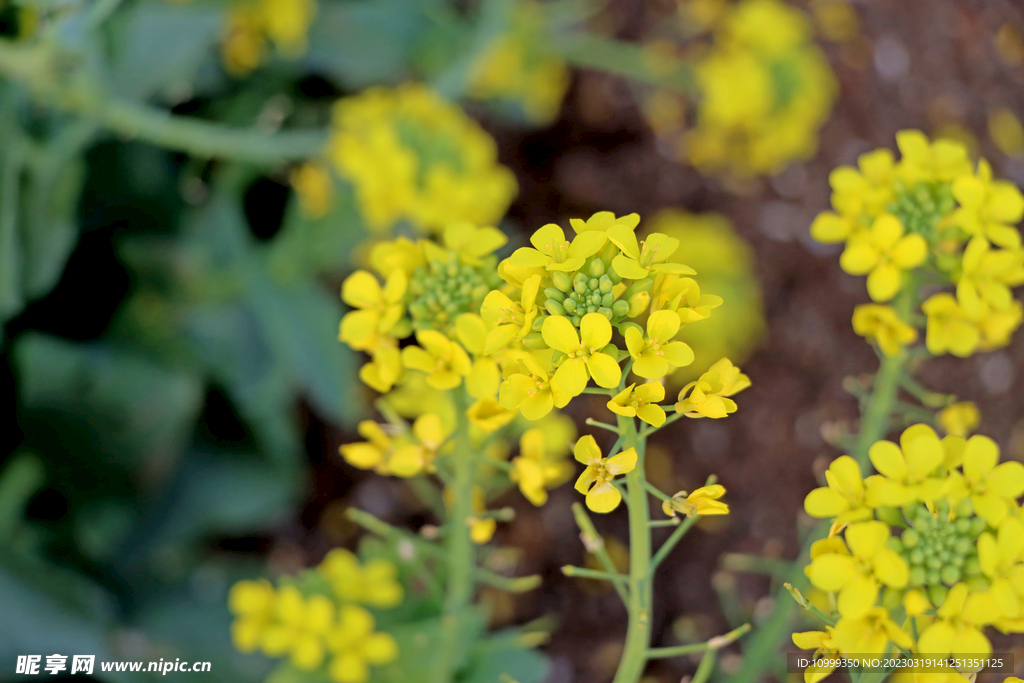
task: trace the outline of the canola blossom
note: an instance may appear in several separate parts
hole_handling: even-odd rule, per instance
[[[233,4],[228,8],[223,29],[221,52],[224,65],[228,72],[237,76],[246,75],[268,60],[272,45],[280,55],[295,59],[307,50],[307,34],[317,15],[317,0],[244,0]]]
[[[703,4],[695,0],[681,5],[691,25],[705,28],[709,44],[692,65],[696,94],[692,121],[686,116],[687,106],[677,102],[682,96],[661,88],[652,93],[645,108],[656,133],[666,140],[679,157],[707,173],[726,173],[738,177],[776,174],[790,163],[811,158],[818,148],[818,131],[827,119],[838,92],[836,81],[821,50],[814,43],[809,19],[800,10],[779,0],[744,0],[734,3],[713,3],[720,10],[704,17]]]
[[[437,233],[453,223],[491,224],[501,219],[517,192],[517,183],[511,171],[498,163],[496,142],[458,107],[446,101],[424,85],[409,83],[392,88],[374,87],[341,100],[335,105],[331,135],[324,154],[336,173],[353,187],[357,204],[368,231],[385,234],[402,224],[422,233]]]
[[[856,167],[842,166],[831,172],[832,210],[819,214],[811,226],[811,236],[819,242],[845,244],[839,264],[846,273],[866,276],[867,293],[875,303],[857,307],[852,323],[857,333],[874,342],[885,356],[896,356],[920,339],[913,316],[918,308],[925,319],[923,341],[932,355],[951,354],[960,357],[1005,346],[1024,318],[1021,305],[1010,290],[1024,283],[1024,250],[1017,225],[1024,216],[1024,196],[1012,182],[995,179],[990,165],[983,158],[973,165],[963,144],[945,139],[932,141],[919,131],[905,130],[895,136],[901,159],[885,148],[860,155]],[[945,283],[950,290],[933,292],[924,301],[913,301],[922,282]]]
[[[349,551],[337,549],[330,552],[319,566],[284,580],[276,587],[267,580],[244,580],[232,585],[227,604],[234,617],[231,627],[232,642],[240,652],[261,652],[269,658],[286,658],[296,670],[322,676],[336,683],[366,683],[373,668],[393,662],[399,654],[397,642],[389,633],[376,629],[374,616],[367,608],[393,608],[403,600],[403,590],[397,579],[397,568],[388,561],[372,560],[364,564]]]

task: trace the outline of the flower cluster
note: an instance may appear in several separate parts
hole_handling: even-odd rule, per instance
[[[321,565],[275,587],[267,580],[243,580],[232,586],[229,595],[229,609],[235,617],[231,630],[232,642],[242,652],[260,651],[271,658],[287,657],[294,668],[304,671],[318,671],[335,683],[362,683],[368,680],[371,666],[387,664],[398,656],[398,646],[390,634],[375,630],[375,618],[364,605],[374,608],[391,608],[402,602],[403,590],[397,579],[397,568],[384,560],[372,560],[363,565],[350,551],[338,549],[328,553]]]
[[[261,65],[267,59],[271,43],[284,57],[296,57],[305,52],[307,47],[307,33],[316,16],[317,6],[315,0],[249,0],[231,4],[226,17],[221,48],[222,58],[226,69],[233,74],[244,75]]]
[[[393,88],[375,87],[339,101],[335,106],[332,130],[326,153],[328,160],[341,177],[351,183],[366,226],[373,231],[384,232],[403,222],[422,232],[438,232],[451,223],[467,222],[477,225],[491,224],[502,217],[517,191],[517,184],[512,172],[497,163],[497,150],[493,139],[461,110],[423,85],[409,83]]]
[[[809,19],[800,11],[778,0],[740,0],[709,16],[695,16],[702,12],[690,12],[691,23],[704,24],[710,31],[711,44],[697,59],[693,67],[698,97],[696,120],[688,131],[684,105],[670,106],[676,96],[664,90],[656,91],[647,105],[656,132],[673,140],[680,156],[703,171],[716,172],[727,171],[738,177],[776,173],[792,162],[809,158],[816,152],[818,131],[827,118],[837,94],[837,85],[824,56],[813,42]],[[692,2],[688,5],[708,5]],[[676,115],[664,115],[674,110]]]
[[[920,423],[903,431],[899,444],[881,440],[870,448],[870,460],[877,473],[863,479],[858,464],[847,455],[834,460],[826,473],[827,486],[811,491],[804,502],[809,515],[833,520],[832,535],[812,545],[810,565],[804,570],[815,587],[829,593],[836,623],[826,631],[794,635],[796,645],[827,652],[884,654],[894,645],[932,656],[990,653],[991,645],[983,630],[990,624],[1004,632],[1024,632],[1024,529],[1018,500],[1024,492],[1024,464],[1012,461],[999,464],[999,448],[985,436],[939,438],[931,428]]]
[[[867,292],[875,303],[861,306],[854,312],[854,327],[857,333],[876,342],[884,354],[894,356],[919,337],[913,323],[916,289],[925,282],[955,285],[955,292],[936,292],[919,305],[926,321],[925,346],[934,355],[949,353],[962,357],[1005,345],[1022,320],[1022,305],[1012,297],[1011,288],[1024,283],[1024,251],[1016,224],[1024,217],[1024,196],[1012,182],[994,179],[990,165],[983,159],[973,166],[963,144],[945,139],[930,141],[920,131],[898,132],[896,139],[902,157],[897,161],[887,148],[860,155],[857,167],[839,167],[830,174],[833,210],[821,213],[811,226],[811,236],[823,243],[845,243],[839,264],[847,273],[867,276]]]
[[[550,122],[557,115],[569,83],[569,73],[566,64],[551,47],[551,39],[547,34],[546,18],[541,7],[536,2],[522,2],[509,5],[509,28],[494,43],[475,65],[469,88],[469,95],[475,98],[490,99],[517,104],[529,120],[541,124]]]

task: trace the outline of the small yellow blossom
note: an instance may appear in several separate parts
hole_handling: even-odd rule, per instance
[[[983,518],[992,526],[997,526],[1014,504],[1015,499],[1024,494],[1024,464],[1014,461],[998,464],[1000,453],[998,445],[990,438],[980,435],[969,438],[963,451],[962,477],[956,473],[950,474],[954,482],[950,495],[957,499],[969,496],[975,514]]]
[[[545,319],[542,330],[544,341],[552,348],[564,353],[567,357],[560,362],[551,381],[552,386],[570,397],[576,396],[582,393],[591,377],[600,386],[608,388],[617,386],[621,378],[621,369],[615,359],[603,351],[611,340],[612,329],[608,319],[600,313],[589,313],[582,318],[579,336],[571,322],[566,317],[550,316]]]
[[[876,219],[868,231],[850,240],[840,259],[840,264],[843,270],[853,275],[868,275],[867,286],[870,297],[877,302],[890,301],[902,287],[902,272],[915,268],[923,263],[927,257],[928,245],[922,236],[915,234],[905,235],[903,227],[898,218],[890,214],[883,214]]]
[[[275,596],[274,588],[266,579],[257,581],[240,581],[231,587],[228,598],[228,608],[235,617],[231,627],[231,636],[234,646],[240,651],[246,653],[254,652],[258,649],[264,633],[271,621]]]
[[[525,335],[531,332],[533,323],[539,312],[536,303],[541,281],[540,275],[533,275],[524,282],[518,303],[499,290],[493,290],[485,297],[481,310],[481,316],[488,322],[495,326],[488,334],[483,349],[484,354],[489,355],[504,347],[514,339],[521,341]]]
[[[954,403],[941,410],[937,415],[937,422],[947,434],[966,438],[980,423],[980,411],[972,401]]]
[[[968,244],[963,255],[960,275],[957,281],[956,297],[959,304],[967,316],[976,319],[984,315],[987,307],[997,311],[1008,311],[1015,304],[1010,288],[1024,283],[1024,249],[1014,249],[992,250],[988,240],[981,236],[975,236]]]
[[[804,677],[805,683],[818,683],[832,673],[836,667],[834,661],[839,653],[833,639],[833,627],[826,626],[824,631],[813,631],[796,633],[792,634],[792,641],[797,647],[806,650],[814,650],[812,657],[814,662],[805,668]],[[818,665],[818,659],[823,659],[826,663]]]
[[[847,455],[843,455],[832,462],[825,474],[827,486],[814,489],[805,497],[804,508],[809,515],[819,518],[828,518],[835,517],[840,522],[850,522],[867,520],[873,516],[872,508],[868,507],[866,501],[866,490],[859,466],[855,460]]]
[[[858,617],[843,616],[837,623],[832,633],[832,641],[840,651],[851,653],[862,653],[866,655],[878,656],[887,655],[893,644],[906,649],[912,647],[914,643],[913,637],[908,633],[900,629],[899,625],[894,622],[888,610],[883,607],[874,607]]]
[[[292,663],[296,668],[308,671],[318,668],[325,658],[325,638],[335,621],[335,605],[327,596],[315,595],[305,598],[295,586],[282,586],[277,593],[274,605],[274,621],[263,634],[261,649],[268,657],[280,657],[288,654]]]
[[[471,425],[478,429],[485,434],[489,434],[510,423],[516,416],[516,412],[503,407],[495,397],[487,397],[476,401],[468,408],[466,413]]]
[[[945,479],[935,476],[945,457],[943,446],[935,432],[926,425],[917,425],[904,431],[900,445],[884,440],[874,443],[869,450],[869,457],[875,468],[883,476],[869,478],[867,500],[871,507],[885,506],[902,507],[914,501],[931,502],[944,493]]]
[[[926,346],[932,355],[940,355],[948,352],[961,358],[970,356],[978,347],[980,340],[980,332],[977,326],[968,318],[956,299],[950,294],[942,292],[933,295],[922,304],[921,308],[927,317],[926,338]]]
[[[327,644],[333,656],[328,666],[328,675],[334,683],[365,683],[370,677],[369,665],[382,665],[395,661],[399,652],[397,643],[391,635],[385,632],[375,632],[375,619],[366,609],[352,605],[344,605],[339,611],[337,624],[327,635]]]
[[[595,512],[606,513],[615,509],[621,501],[621,494],[612,482],[615,476],[633,471],[637,462],[637,454],[635,448],[630,448],[609,458],[604,458],[592,435],[586,435],[579,439],[574,450],[575,459],[587,466],[574,485],[577,491],[586,495],[586,505]]]
[[[672,341],[680,329],[680,317],[675,311],[661,310],[651,314],[648,319],[646,337],[637,326],[629,326],[624,334],[628,350],[634,361],[632,369],[636,375],[649,379],[661,378],[675,368],[687,366],[693,361],[693,350],[682,341]]]
[[[679,491],[670,498],[663,501],[662,510],[667,516],[674,517],[678,513],[688,517],[695,515],[703,516],[722,515],[730,514],[728,505],[719,500],[726,492],[724,487],[716,484],[698,488],[688,495],[686,491]]]
[[[519,410],[527,420],[537,420],[545,416],[555,407],[564,407],[569,401],[571,396],[549,381],[549,375],[532,356],[526,354],[515,364],[509,366],[506,376],[499,389],[499,399],[502,406],[509,410]]]
[[[749,387],[751,383],[749,377],[741,373],[738,367],[734,366],[729,359],[723,358],[716,362],[697,380],[688,384],[680,391],[675,408],[676,412],[692,418],[723,418],[737,410],[737,405],[730,397]]]
[[[520,455],[512,460],[511,480],[517,483],[521,492],[533,505],[542,506],[548,499],[547,491],[564,483],[571,478],[573,470],[569,461],[558,452],[549,448],[545,442],[545,436],[541,428],[533,428],[524,432],[520,439]]]
[[[608,239],[615,243],[622,252],[612,260],[613,269],[622,277],[636,280],[646,278],[651,273],[659,273],[681,275],[692,275],[696,272],[687,266],[666,261],[679,247],[679,240],[661,233],[652,233],[639,243],[634,230],[620,223],[610,227],[607,232]]]
[[[372,361],[365,364],[360,368],[359,377],[366,385],[381,393],[387,393],[400,379],[403,370],[400,352],[396,344],[389,338],[384,338],[371,352]]]
[[[324,576],[330,584],[336,596],[344,602],[357,602],[378,608],[390,608],[399,604],[403,598],[403,589],[397,579],[398,571],[395,565],[385,560],[375,558],[362,565],[356,555],[345,549],[337,548],[329,551],[317,568],[317,572]]]
[[[322,162],[308,162],[293,170],[290,176],[290,181],[297,195],[300,206],[305,214],[312,219],[319,219],[324,217],[332,207],[334,195],[334,186],[330,171]]]
[[[950,217],[949,222],[970,235],[982,235],[1002,247],[1013,249],[1021,247],[1021,234],[1015,226],[1024,216],[1024,196],[1013,182],[993,179],[991,165],[982,158],[978,163],[976,174],[961,175],[953,181],[952,191],[960,206]]]
[[[656,427],[660,427],[665,422],[666,416],[664,411],[658,403],[665,398],[665,387],[659,382],[648,382],[637,387],[635,383],[630,385],[611,399],[607,404],[608,409],[614,413],[628,417],[636,417]]]
[[[937,618],[921,632],[917,648],[918,652],[941,657],[969,655],[976,657],[986,657],[992,650],[990,642],[981,629],[999,617],[999,609],[990,593],[971,593],[965,583],[958,583],[950,589],[943,604],[938,607]]]
[[[371,273],[361,270],[355,272],[344,281],[341,295],[344,302],[357,309],[346,314],[342,320],[338,338],[356,350],[369,350],[381,343],[382,336],[386,335],[396,327],[404,314],[403,300],[405,295],[408,281],[404,273],[396,270],[389,275],[383,288]]]
[[[416,333],[416,338],[420,346],[409,346],[402,349],[402,362],[408,368],[426,373],[428,385],[438,390],[452,389],[459,386],[471,370],[471,362],[464,349],[457,343],[436,330],[421,330]]]
[[[549,271],[568,272],[579,270],[587,258],[597,253],[607,241],[605,233],[598,231],[587,232],[579,234],[570,242],[566,239],[563,229],[555,224],[547,224],[533,233],[530,238],[533,248],[525,247],[516,250],[509,259],[511,265],[533,268],[544,268]]]
[[[899,355],[904,347],[916,341],[918,335],[917,329],[900,319],[897,313],[891,306],[875,304],[863,304],[855,307],[852,322],[855,333],[875,342],[884,354],[891,357]]]

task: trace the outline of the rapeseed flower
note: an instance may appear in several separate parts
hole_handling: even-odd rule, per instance
[[[628,386],[612,398],[607,404],[608,409],[617,414],[629,417],[636,417],[655,427],[660,427],[666,420],[665,411],[658,403],[664,399],[665,395],[664,385],[659,382],[648,382],[637,387],[635,383]]]
[[[295,58],[305,52],[307,47],[307,33],[317,14],[316,0],[253,0],[234,4],[230,7],[225,21],[221,51],[226,70],[236,75],[244,75],[264,62],[271,42],[284,57]]]
[[[542,329],[543,339],[549,346],[565,355],[551,379],[551,385],[568,396],[576,396],[582,393],[591,377],[601,387],[616,387],[621,377],[621,370],[616,359],[603,350],[611,342],[612,328],[606,317],[598,313],[589,313],[582,318],[579,335],[569,320],[560,316],[549,316],[544,321]]]
[[[578,492],[585,494],[587,507],[595,512],[606,513],[615,509],[621,501],[621,494],[612,481],[618,475],[628,473],[635,468],[637,461],[637,451],[632,447],[608,458],[604,458],[593,437],[587,434],[578,440],[574,449],[575,460],[587,466],[577,480],[575,487]]]
[[[691,493],[683,491],[678,492],[670,498],[663,501],[662,510],[667,516],[674,517],[678,513],[688,517],[693,515],[708,516],[729,514],[729,506],[719,500],[726,492],[723,486],[715,484],[698,488]]]
[[[980,425],[980,412],[974,402],[966,401],[954,403],[941,410],[937,415],[937,421],[946,434],[965,438]]]
[[[330,584],[336,597],[344,603],[360,603],[377,608],[391,608],[402,602],[404,590],[398,580],[398,569],[393,563],[380,559],[372,559],[363,564],[354,553],[342,548],[330,550],[316,569]]]
[[[920,266],[927,258],[928,244],[922,236],[915,234],[905,235],[903,227],[898,218],[890,214],[883,214],[875,220],[870,228],[861,235],[851,238],[839,262],[845,272],[855,275],[867,275],[867,286],[869,294],[874,301],[883,302],[891,300],[898,292],[902,285],[903,272]]]
[[[675,408],[676,412],[692,418],[723,418],[737,410],[737,405],[730,397],[750,386],[751,382],[728,358],[722,358],[697,380],[689,383],[680,391]]]
[[[832,462],[825,474],[827,486],[814,489],[805,498],[804,507],[807,513],[813,517],[824,518],[834,517],[841,523],[860,521],[871,519],[874,511],[867,505],[866,490],[859,466],[855,460],[847,455],[843,455]]]
[[[674,311],[662,310],[650,314],[647,323],[647,335],[643,334],[637,326],[629,326],[624,333],[626,345],[634,361],[633,372],[639,376],[649,379],[659,378],[669,373],[673,369],[686,366],[693,361],[693,350],[682,341],[673,341],[680,328],[680,316]]]
[[[813,631],[796,633],[792,634],[792,641],[797,647],[806,650],[814,650],[812,657],[814,662],[805,669],[804,676],[805,683],[818,683],[832,673],[836,667],[833,663],[839,651],[833,639],[834,627],[826,626],[824,631]],[[817,663],[819,659],[823,659],[827,662],[821,665]]]
[[[336,625],[326,634],[326,644],[332,655],[328,668],[328,675],[334,683],[364,683],[370,678],[370,665],[382,665],[395,661],[399,652],[397,643],[391,635],[385,632],[375,632],[375,619],[366,609],[352,605],[346,605],[340,608]]]
[[[899,355],[903,348],[917,340],[918,333],[916,328],[903,321],[891,306],[875,304],[863,304],[855,307],[852,320],[852,325],[855,333],[875,342],[884,355],[892,357]]]
[[[561,449],[553,449],[547,445],[544,433],[540,428],[531,428],[523,433],[520,439],[520,455],[512,460],[511,480],[517,483],[521,492],[534,505],[541,506],[548,500],[548,491],[568,481],[572,475],[572,467]]]

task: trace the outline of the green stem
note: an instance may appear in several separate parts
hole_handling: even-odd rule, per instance
[[[651,538],[649,511],[644,464],[645,440],[638,437],[635,419],[618,415],[618,424],[624,450],[632,447],[636,448],[638,459],[635,468],[626,474],[627,495],[626,499],[629,518],[630,550],[628,621],[627,633],[622,656],[613,683],[636,683],[640,680],[648,660],[647,653],[651,639],[650,626],[652,607],[652,596],[650,572]]]
[[[617,574],[618,570],[605,547],[603,539],[598,533],[586,512],[584,506],[575,502],[572,507],[575,520],[581,532],[581,538],[587,551],[595,555],[607,572]],[[625,587],[615,582],[614,587],[625,605],[629,605],[629,599]]]
[[[656,427],[652,426],[648,426],[642,429],[640,433],[640,437],[645,437],[667,426],[686,416],[681,413],[677,413],[669,416],[662,425]],[[662,406],[662,408],[668,408],[667,413],[674,409],[674,405]]]
[[[96,121],[111,131],[125,138],[137,138],[152,144],[201,158],[219,158],[264,165],[272,165],[305,160],[319,155],[328,138],[325,130],[269,132],[256,128],[241,128],[174,114],[154,107],[122,100],[103,91],[98,84],[77,71],[75,63],[70,56],[56,51],[50,43],[29,46],[17,45],[8,40],[0,39],[0,77],[20,82],[31,89],[34,96],[46,104]]]
[[[625,575],[617,573],[589,569],[570,565],[562,567],[562,574],[570,577],[587,578],[611,582],[621,584],[629,582],[629,577]]]
[[[676,527],[674,531],[660,548],[650,563],[650,573],[653,575],[659,565],[668,555],[699,518],[699,515],[692,515]]]
[[[899,381],[905,360],[905,353],[902,352],[896,356],[882,358],[874,383],[872,392],[863,415],[853,455],[859,464],[864,475],[869,473],[869,461],[868,454],[871,446],[887,434],[891,415],[896,402],[899,386]]]
[[[649,659],[666,658],[712,650],[717,650],[737,640],[752,629],[751,624],[747,623],[723,635],[714,637],[705,642],[687,645],[658,648],[653,648],[648,651]]]
[[[591,418],[587,418],[585,422],[587,425],[604,429],[613,433],[619,434],[620,432],[619,428],[610,424],[595,420]]]
[[[561,36],[551,44],[570,63],[579,67],[607,72],[630,80],[657,86],[664,86],[680,92],[691,93],[695,92],[695,83],[690,71],[681,64],[676,68],[669,71],[662,71],[657,68],[663,64],[655,61],[639,44],[606,38],[582,32],[577,32]]]
[[[453,478],[451,485],[452,501],[445,527],[446,577],[446,592],[443,604],[441,628],[442,632],[432,679],[436,683],[451,683],[460,664],[457,656],[462,635],[461,622],[466,611],[469,607],[475,590],[476,550],[470,534],[470,521],[473,516],[472,495],[477,466],[477,455],[471,443],[466,412],[468,400],[460,387],[453,392],[459,421],[454,451],[451,455]]]

